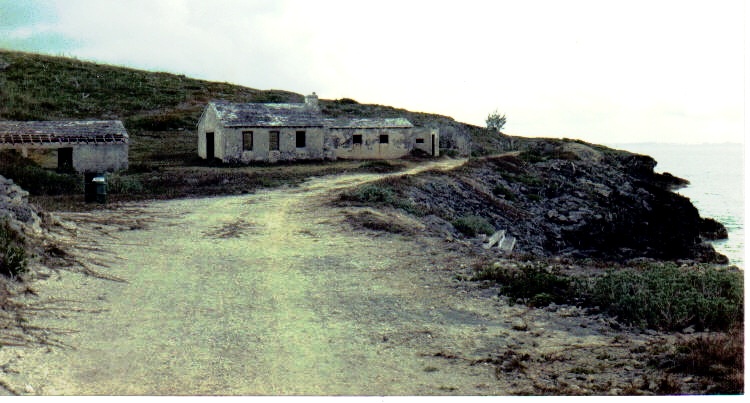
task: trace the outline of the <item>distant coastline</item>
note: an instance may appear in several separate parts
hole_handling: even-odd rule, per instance
[[[606,146],[652,156],[658,163],[654,171],[661,172],[668,172],[676,176],[690,181],[690,185],[676,192],[690,198],[703,217],[711,217],[725,225],[730,239],[712,242],[717,251],[729,257],[730,263],[744,269],[745,262],[744,231],[745,203],[743,191],[745,174],[743,165],[744,155],[744,143],[713,143],[691,144],[655,143],[620,143],[608,144]]]

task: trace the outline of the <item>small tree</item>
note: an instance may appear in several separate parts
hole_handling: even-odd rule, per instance
[[[497,110],[489,114],[486,120],[486,124],[488,129],[493,129],[499,132],[502,130],[507,120],[505,115],[500,115]]]

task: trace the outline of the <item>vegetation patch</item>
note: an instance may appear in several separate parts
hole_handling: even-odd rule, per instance
[[[674,264],[649,265],[643,270],[610,271],[596,281],[588,292],[591,306],[599,306],[606,312],[624,322],[646,327],[668,330],[680,330],[689,326],[694,326],[698,329],[726,329],[743,319],[743,283],[742,272],[732,269],[707,267],[703,266],[683,268],[678,267]]]
[[[347,221],[352,224],[376,231],[380,231],[398,234],[410,234],[414,233],[414,228],[401,222],[395,217],[378,214],[368,211],[363,211],[356,214],[351,214],[347,216]]]
[[[501,285],[500,293],[510,297],[510,302],[514,303],[519,299],[529,306],[538,307],[546,306],[551,303],[566,304],[574,302],[578,291],[577,282],[573,278],[563,275],[558,270],[539,264],[531,264],[520,267],[511,267],[495,266],[481,267],[471,280],[478,281],[490,280]]]
[[[76,193],[74,194],[82,193],[83,189],[83,176],[78,174],[70,173],[58,173],[52,170],[43,168],[33,161],[11,150],[2,150],[0,153],[0,175],[14,180],[15,183],[33,195],[55,195]]]
[[[16,278],[27,270],[27,260],[26,251],[24,247],[25,242],[23,236],[11,227],[6,219],[0,219],[0,274],[12,278]]]
[[[340,196],[342,200],[364,203],[387,204],[393,203],[396,197],[392,187],[379,183],[369,183],[357,187],[349,191],[345,192]]]
[[[591,308],[596,307],[621,322],[645,328],[664,330],[681,330],[692,325],[698,330],[726,330],[743,320],[743,282],[742,273],[734,269],[716,268],[708,266],[678,267],[673,264],[653,264],[641,269],[623,269],[588,278],[564,274],[554,266],[546,266],[541,263],[530,263],[521,267],[479,266],[472,280],[479,281],[489,280],[500,284],[502,294],[510,297],[511,304],[520,299],[527,305],[538,307],[552,303],[578,305]]]
[[[495,227],[486,219],[480,216],[474,215],[469,215],[458,218],[451,223],[457,230],[467,236],[472,237],[482,234],[491,235],[495,232]]]
[[[493,195],[497,197],[501,197],[509,201],[511,201],[515,200],[515,194],[509,189],[501,184],[496,184],[492,190]]]
[[[367,172],[384,173],[392,172],[397,171],[405,167],[403,164],[394,163],[384,160],[374,160],[370,161],[366,161],[359,165],[359,169]]]
[[[744,390],[744,330],[741,325],[737,325],[728,332],[706,335],[681,341],[676,347],[675,352],[670,359],[661,361],[673,363],[667,371],[706,377],[712,381],[713,387],[709,392],[713,394],[742,394]]]

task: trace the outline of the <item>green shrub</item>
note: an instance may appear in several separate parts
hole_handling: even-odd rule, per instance
[[[384,160],[371,160],[363,163],[359,165],[359,168],[369,172],[376,172],[380,173],[387,172],[392,172],[397,170],[403,167],[403,165],[396,165]]]
[[[450,148],[452,149],[441,148],[440,151],[440,155],[446,156],[451,158],[455,158],[459,156],[459,151],[455,149]]]
[[[83,180],[80,174],[61,174],[41,167],[33,161],[9,150],[0,151],[0,175],[4,176],[11,179],[18,185],[33,195],[55,195],[77,193],[82,193],[83,187]]]
[[[541,153],[535,150],[528,150],[520,153],[519,156],[520,159],[529,163],[535,163],[545,161],[546,159]]]
[[[494,226],[488,222],[485,218],[474,215],[461,217],[452,222],[453,226],[464,235],[472,237],[481,234],[492,235],[495,231]]]
[[[553,302],[562,304],[571,302],[576,298],[578,283],[575,279],[561,274],[552,269],[536,264],[532,264],[521,268],[491,267],[485,267],[479,270],[472,279],[477,281],[490,280],[499,283],[501,287],[501,293],[511,298],[511,303],[521,298],[528,305],[536,307],[546,306]]]
[[[643,271],[610,271],[595,282],[590,291],[590,304],[601,307],[604,311],[624,322],[646,327],[668,330],[679,330],[689,326],[695,326],[700,329],[726,329],[743,318],[743,282],[742,273],[734,270],[703,267],[679,268],[675,264],[651,265]]]
[[[395,195],[393,190],[389,187],[390,186],[372,183],[360,186],[342,195],[342,199],[366,203],[376,203],[391,204],[395,199]]]
[[[495,196],[500,197],[502,197],[507,200],[511,201],[515,199],[515,195],[514,194],[511,190],[500,184],[496,184],[492,191],[492,192]]]
[[[137,177],[117,174],[113,174],[108,177],[107,189],[109,193],[116,194],[134,194],[143,192],[144,187],[141,181]]]
[[[555,268],[535,263],[520,268],[512,267],[480,267],[472,279],[476,281],[490,280],[499,284],[501,293],[511,298],[512,302],[521,299],[530,306],[545,306],[552,302],[597,308],[624,323],[650,328],[665,330],[681,330],[692,325],[698,330],[727,330],[743,320],[743,281],[742,272],[732,269],[702,266],[680,268],[672,263],[649,266],[641,270],[624,269],[589,278],[565,275]]]
[[[11,228],[6,218],[0,221],[0,274],[13,278],[25,272],[27,268],[26,252],[23,243],[24,243],[23,236]]]

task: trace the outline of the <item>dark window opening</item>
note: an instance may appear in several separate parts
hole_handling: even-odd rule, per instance
[[[243,150],[248,151],[252,151],[253,149],[253,132],[251,131],[243,131],[242,133],[243,145]]]
[[[422,138],[417,138],[416,141],[417,144],[422,144],[424,143],[424,139]]]
[[[306,135],[305,131],[297,131],[296,134],[296,147],[298,148],[302,148],[306,147]]]
[[[352,140],[353,144],[362,144],[362,135],[360,134],[355,134],[354,136],[353,134]]]
[[[279,150],[279,131],[270,131],[269,136],[269,150],[273,151],[275,150]]]
[[[381,134],[379,137],[379,142],[382,144],[388,144],[389,140],[389,136],[384,134]]]

